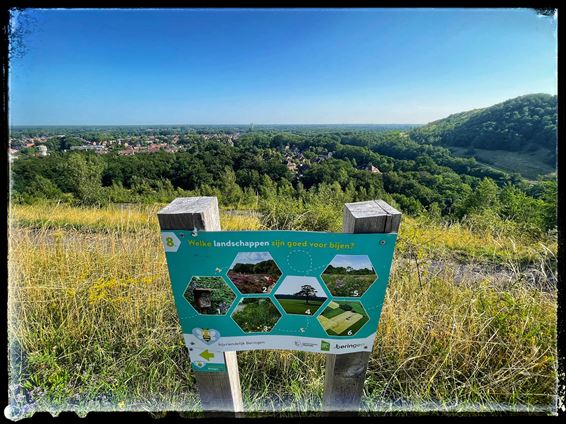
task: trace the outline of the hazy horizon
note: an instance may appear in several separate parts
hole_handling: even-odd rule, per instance
[[[33,127],[59,127],[63,128],[70,127],[206,127],[210,128],[219,127],[249,127],[251,123],[243,123],[235,124],[229,123],[207,124],[182,124],[178,123],[170,124],[154,124],[148,123],[150,124],[35,124],[31,125],[21,124],[15,124],[10,126],[11,128],[22,127],[26,128]],[[259,124],[253,123],[254,127],[272,127],[313,126],[422,126],[426,124],[402,123],[358,123],[354,124],[342,123],[333,123],[329,124],[315,123],[308,123],[296,124],[298,123]]]

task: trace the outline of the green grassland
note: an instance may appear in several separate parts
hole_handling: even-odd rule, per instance
[[[319,300],[309,300],[308,305],[304,299],[282,299],[276,296],[278,301],[286,312],[292,314],[305,314],[305,310],[310,310],[311,314],[314,314],[324,302]]]
[[[455,154],[459,156],[470,157],[475,157],[478,161],[504,171],[520,173],[523,177],[531,180],[535,180],[540,176],[556,172],[556,166],[548,163],[549,152],[548,149],[538,149],[531,151],[523,151],[491,150],[475,148],[471,154],[468,148],[458,147],[451,146],[449,149]]]
[[[200,412],[198,393],[174,304],[156,214],[159,206],[129,208],[76,208],[64,205],[14,205],[10,210],[8,304],[9,388],[13,414],[20,417],[35,411],[75,411],[82,415],[91,410],[173,411]],[[393,265],[365,384],[361,410],[374,413],[401,411],[484,412],[536,412],[550,414],[556,412],[557,392],[556,310],[556,239],[517,231],[509,224],[484,214],[481,218],[453,224],[403,216]],[[237,353],[245,411],[281,411],[289,413],[321,410],[326,355],[291,351],[249,351]],[[231,216],[221,212],[223,230],[271,228],[262,217]],[[329,223],[340,222],[341,208],[328,209]],[[482,271],[481,278],[459,270],[463,266]],[[295,221],[291,215],[286,228],[293,229]]]
[[[232,317],[244,332],[269,332],[280,318],[281,314],[269,299],[262,299],[255,298],[251,299],[244,299],[237,307]]]
[[[331,308],[327,307],[323,312],[321,315],[322,315],[329,319],[341,314],[345,311],[339,308]]]
[[[361,296],[377,278],[374,274],[370,275],[359,275],[337,274],[322,274],[322,278],[330,291],[334,296],[347,297],[351,297],[356,296],[355,291],[358,292],[357,296]]]

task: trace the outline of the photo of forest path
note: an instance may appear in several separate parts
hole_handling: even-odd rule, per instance
[[[286,312],[290,314],[297,314],[310,315],[314,314],[327,299],[326,295],[319,282],[315,277],[294,276],[287,276],[280,285],[275,293],[275,297]]]
[[[232,316],[234,320],[243,331],[247,333],[254,332],[270,332],[281,316],[280,313],[269,298],[244,298],[236,308]]]
[[[325,270],[322,276],[323,281],[325,282],[332,295],[343,297],[354,297],[361,296],[376,279],[377,276],[367,255],[336,255],[332,261]]]
[[[227,275],[242,294],[247,294],[270,293],[273,287],[281,275],[281,272],[269,252],[239,252],[230,268]]]
[[[318,318],[319,321],[326,332],[332,336],[354,336],[358,331],[369,319],[367,314],[359,302],[332,301],[329,305]]]

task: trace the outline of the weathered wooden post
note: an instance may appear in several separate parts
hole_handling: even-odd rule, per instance
[[[359,409],[369,359],[371,352],[358,352],[346,354],[327,354],[325,382],[323,404],[325,411],[355,411]],[[343,220],[343,233],[397,233],[400,225],[401,213],[382,200],[376,200],[345,204]]]
[[[236,352],[223,352],[227,370],[223,372],[206,372],[194,371],[202,406],[205,411],[220,411],[241,412],[243,408]],[[158,219],[161,230],[184,229],[191,231],[195,229],[207,231],[221,231],[221,228],[217,197],[190,197],[176,199],[158,212]]]

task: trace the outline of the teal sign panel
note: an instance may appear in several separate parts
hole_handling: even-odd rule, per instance
[[[356,234],[286,231],[193,232],[184,230],[168,230],[161,233],[171,280],[172,289],[181,325],[194,368],[203,371],[221,371],[225,369],[223,352],[228,351],[263,349],[287,349],[340,354],[362,351],[371,351],[387,287],[397,234]]]

